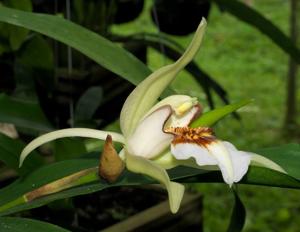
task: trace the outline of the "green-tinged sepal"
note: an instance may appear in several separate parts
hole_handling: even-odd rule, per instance
[[[169,177],[165,169],[164,169],[156,164],[152,161],[141,157],[128,154],[126,154],[126,167],[131,171],[137,173],[143,174],[151,177],[159,182],[165,186],[168,192],[169,199],[170,209],[172,213],[176,213],[178,211],[184,192],[184,186],[181,184],[174,182],[170,181]]]
[[[193,59],[200,47],[205,30],[206,26],[206,20],[203,18],[196,31],[193,39],[189,46],[181,57],[174,63],[163,67],[154,72],[137,86],[134,90],[128,97],[125,102],[122,109],[120,117],[120,124],[123,135],[127,137],[132,134],[140,120],[148,112],[155,102],[166,88],[174,79],[179,72]]]
[[[42,145],[53,140],[66,137],[75,137],[73,136],[81,137],[94,138],[102,140],[105,140],[108,135],[112,136],[113,141],[122,143],[126,143],[124,138],[121,134],[114,132],[97,130],[93,129],[83,128],[70,128],[68,129],[64,129],[51,132],[40,136],[29,143],[23,150],[20,156],[19,168],[20,167],[21,167],[25,159],[33,150]]]
[[[288,173],[279,165],[273,161],[263,156],[256,154],[252,153],[251,158],[251,165],[260,167],[264,167],[270,169],[286,174]]]

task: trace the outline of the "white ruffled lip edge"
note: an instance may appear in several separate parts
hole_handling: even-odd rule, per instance
[[[188,160],[193,157],[200,170],[202,166],[205,170],[208,167],[218,167],[222,174],[224,181],[231,186],[232,184],[240,181],[247,172],[250,165],[262,167],[267,168],[284,174],[288,174],[284,169],[273,161],[261,155],[250,152],[241,151],[236,149],[234,145],[226,141],[219,141],[212,143],[206,147],[202,147],[198,145],[194,144],[171,144],[171,152],[176,159],[181,160]],[[193,167],[198,167],[194,165],[193,165]]]
[[[194,158],[197,164],[201,169],[201,166],[213,165],[217,165],[221,171],[224,180],[227,184],[231,185],[241,180],[241,179],[246,173],[251,159],[251,155],[246,152],[238,151],[231,143],[218,140],[204,146],[193,143],[186,144],[184,143],[171,144],[171,152],[177,160],[185,160],[190,158]]]

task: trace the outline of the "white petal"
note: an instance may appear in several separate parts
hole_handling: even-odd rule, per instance
[[[67,137],[76,137],[74,136],[81,137],[94,138],[102,140],[106,139],[107,135],[111,135],[113,140],[117,142],[124,143],[124,138],[121,134],[114,132],[104,131],[92,129],[82,128],[71,128],[67,129],[64,129],[51,132],[38,137],[29,143],[23,150],[20,156],[20,160],[19,165],[21,167],[25,159],[29,154],[32,151],[43,144],[52,141],[56,139]]]
[[[239,151],[241,156],[246,156],[248,157],[243,159],[247,159],[245,161],[245,166],[247,162],[249,167],[250,163],[250,162],[255,166],[263,167],[271,169],[286,174],[286,171],[280,166],[273,161],[265,157],[254,153],[248,152]],[[224,142],[225,146],[231,151],[236,151],[237,149],[232,144],[228,142]],[[250,159],[250,161],[247,160]]]
[[[214,165],[218,164],[217,160],[212,156],[206,148],[193,143],[181,143],[173,145],[172,143],[171,148],[171,152],[177,160],[185,160],[190,158],[193,157],[198,165],[200,166],[209,165]]]
[[[234,182],[234,170],[232,161],[230,153],[221,141],[217,141],[208,145],[207,147],[210,153],[217,159],[219,168],[220,168],[224,181],[231,186]]]
[[[228,150],[233,164],[234,174],[234,182],[239,182],[246,173],[247,173],[249,165],[250,165],[251,157],[251,153],[237,150],[234,145],[228,142],[224,141],[223,143],[224,145]]]
[[[232,185],[234,181],[234,171],[232,165],[231,157],[228,151],[221,141],[217,141],[210,144],[205,147],[199,145],[195,143],[182,143],[175,145],[171,147],[171,151],[177,159],[187,159],[191,157],[195,158],[196,162],[199,166],[212,165],[218,165],[221,171],[224,180],[227,184]]]
[[[141,156],[150,159],[158,155],[169,146],[174,136],[163,132],[163,128],[166,121],[172,113],[172,110],[170,106],[165,106],[158,109],[146,118],[141,122],[139,124],[134,133],[128,138],[127,143],[127,148],[131,155]]]
[[[175,158],[179,160],[185,160],[193,157],[199,166],[214,165],[218,165],[221,171],[224,180],[227,184],[231,185],[236,182],[240,181],[247,171],[250,163],[251,158],[251,154],[249,153],[237,150],[232,144],[228,142],[223,142],[218,140],[206,146],[201,146],[195,143],[187,143],[171,144],[171,151]]]

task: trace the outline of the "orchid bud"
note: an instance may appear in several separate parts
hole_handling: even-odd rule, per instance
[[[111,183],[116,181],[123,171],[125,166],[123,161],[122,160],[119,156],[113,145],[112,141],[112,137],[109,135],[107,135],[103,150],[100,158],[99,171],[99,176]]]

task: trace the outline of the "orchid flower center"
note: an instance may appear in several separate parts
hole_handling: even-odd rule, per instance
[[[169,127],[171,128],[167,128],[164,130],[166,133],[170,133],[174,135],[174,140],[173,138],[172,144],[187,143],[194,143],[203,147],[205,147],[210,144],[216,141],[216,139],[211,128],[205,127],[194,128],[184,127]]]

